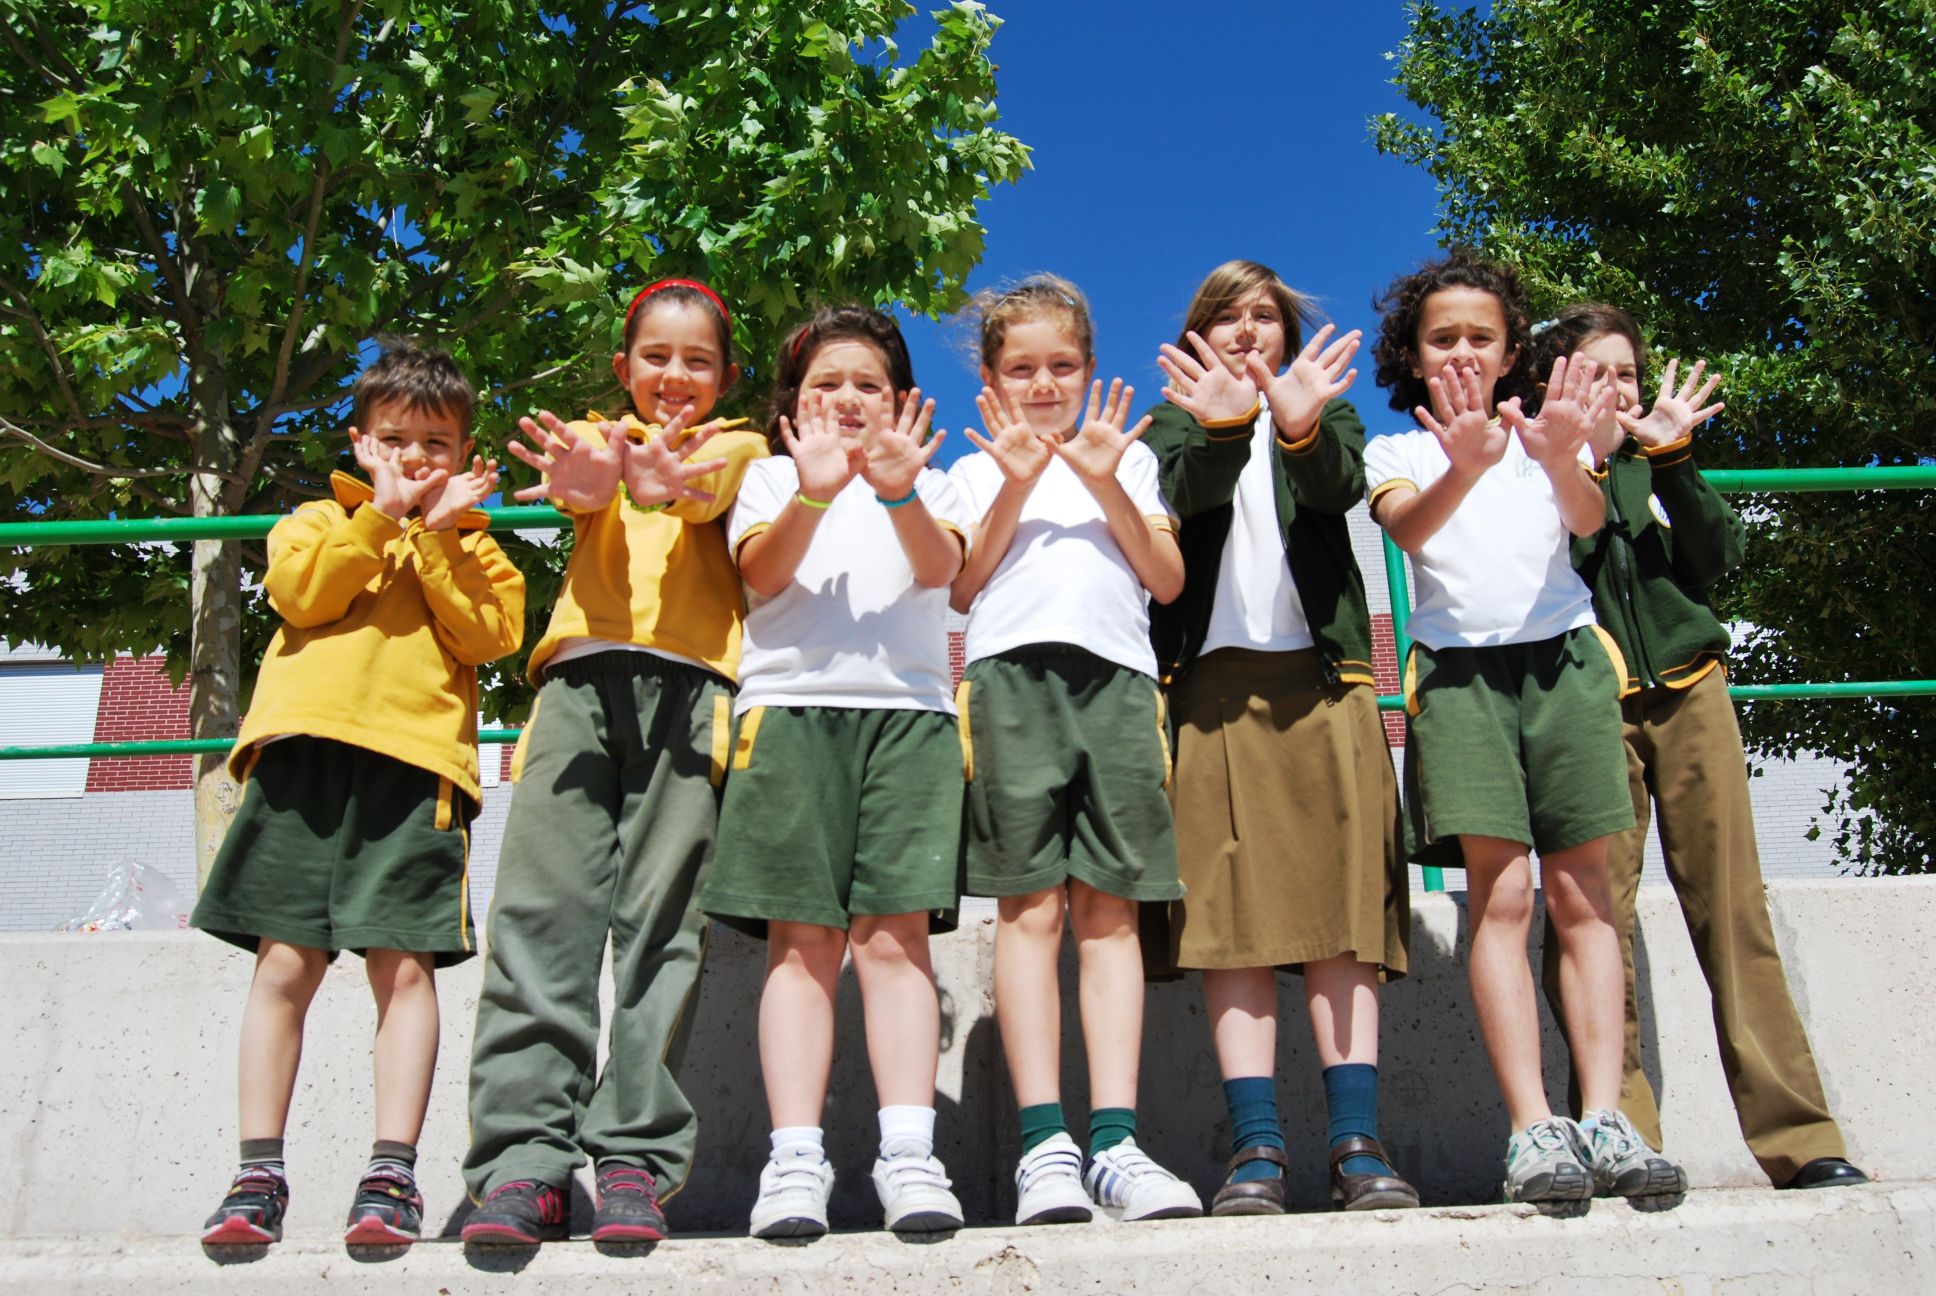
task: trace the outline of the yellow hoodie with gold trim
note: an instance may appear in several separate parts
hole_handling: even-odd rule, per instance
[[[232,775],[245,779],[260,742],[275,735],[301,734],[331,739],[384,754],[442,777],[476,801],[481,800],[476,736],[477,666],[517,651],[524,626],[524,579],[488,533],[484,514],[472,510],[449,530],[427,531],[416,518],[400,524],[369,505],[374,493],[366,483],[338,472],[331,477],[335,500],[309,502],[275,525],[268,538],[269,562],[262,584],[282,622],[262,661],[250,710],[228,761]]]
[[[621,483],[614,499],[599,511],[574,515],[575,545],[546,634],[530,654],[529,675],[534,684],[541,683],[545,665],[563,642],[583,637],[653,648],[702,663],[729,680],[736,680],[744,603],[738,571],[728,550],[721,519],[730,508],[749,464],[769,453],[764,435],[737,429],[744,420],[717,421],[721,429],[694,456],[702,460],[724,458],[726,467],[693,480],[694,487],[715,497],[709,501],[681,500],[651,512],[631,504]],[[629,414],[619,423],[634,440],[648,441],[661,430]],[[573,432],[603,445],[598,414],[571,424]]]

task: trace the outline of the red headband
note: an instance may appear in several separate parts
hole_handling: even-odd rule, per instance
[[[669,278],[656,281],[639,291],[628,308],[625,318],[627,325],[643,301],[651,295],[667,288],[682,287],[696,291],[708,298],[718,309],[722,318],[730,329],[730,315],[722,300],[712,289],[697,281],[680,278]]]

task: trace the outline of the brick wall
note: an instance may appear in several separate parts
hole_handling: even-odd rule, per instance
[[[131,741],[149,739],[184,739],[190,737],[188,687],[174,688],[166,673],[162,657],[135,658],[119,655],[104,668],[101,696],[93,742]],[[192,756],[90,760],[86,793],[178,790],[193,787]]]

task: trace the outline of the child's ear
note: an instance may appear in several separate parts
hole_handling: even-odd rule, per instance
[[[741,368],[736,364],[729,364],[726,368],[720,388],[721,395],[730,390],[738,380],[741,374]]]
[[[979,367],[979,373],[982,384],[992,388],[995,386],[995,375],[988,365],[984,364]]]
[[[1097,362],[1093,354],[1087,361],[1084,374],[1083,385],[1086,390],[1094,378]]]
[[[629,389],[626,370],[626,352],[622,350],[614,353],[612,360],[612,366],[614,374],[621,387]]]

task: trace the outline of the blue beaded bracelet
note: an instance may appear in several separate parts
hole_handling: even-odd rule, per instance
[[[918,494],[918,488],[910,488],[909,492],[902,498],[892,501],[881,498],[877,493],[876,498],[885,508],[892,509],[901,507],[915,500]]]

